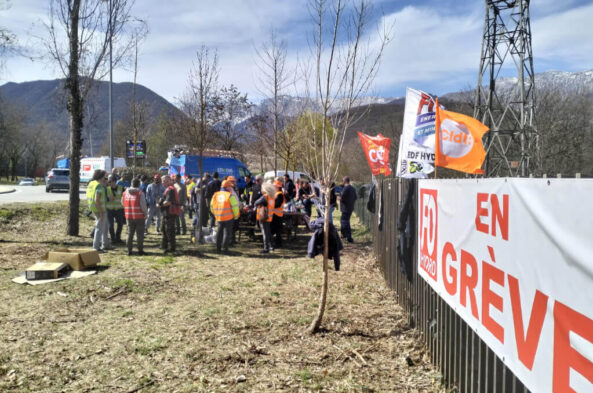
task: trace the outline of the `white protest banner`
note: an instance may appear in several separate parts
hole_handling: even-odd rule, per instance
[[[492,179],[436,180],[421,180],[418,185],[419,205],[418,224],[419,232],[418,272],[431,286],[466,322],[532,392],[593,392],[593,202],[593,179],[542,179],[496,178]]]
[[[407,87],[404,117],[398,155],[397,169],[396,176],[406,178],[425,178],[434,171],[435,151],[435,103],[431,96],[423,92]]]

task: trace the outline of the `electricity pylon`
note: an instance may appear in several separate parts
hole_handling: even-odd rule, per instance
[[[534,124],[535,98],[535,79],[534,75],[529,10],[529,0],[486,0],[486,13],[479,74],[474,106],[474,116],[490,128],[490,132],[485,135],[485,145],[487,153],[484,171],[486,176],[527,176],[536,172],[539,165],[539,154],[538,135]]]

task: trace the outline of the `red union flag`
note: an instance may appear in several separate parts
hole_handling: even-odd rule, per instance
[[[360,140],[372,173],[374,175],[382,174],[386,176],[391,175],[391,167],[389,163],[389,153],[391,142],[390,138],[386,138],[380,134],[374,137],[358,132]]]

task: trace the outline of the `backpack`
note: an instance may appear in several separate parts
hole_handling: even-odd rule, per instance
[[[269,218],[269,214],[268,207],[262,205],[257,207],[257,216],[259,220],[259,221],[263,222],[265,221]]]

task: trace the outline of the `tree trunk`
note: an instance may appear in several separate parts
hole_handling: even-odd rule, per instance
[[[69,74],[66,85],[69,94],[68,103],[68,109],[70,116],[70,144],[71,148],[70,157],[70,171],[69,208],[67,220],[67,234],[71,236],[78,236],[79,232],[79,212],[80,198],[79,194],[80,178],[80,157],[82,142],[81,134],[83,125],[83,101],[81,95],[79,83],[79,69],[78,65],[79,59],[79,39],[78,35],[79,13],[81,0],[74,0],[70,16],[70,53]]]
[[[18,160],[17,158],[11,158],[11,169],[10,171],[11,181],[16,181],[16,171]]]
[[[325,209],[326,213],[324,216],[324,242],[323,265],[323,274],[322,287],[317,315],[310,326],[308,331],[311,335],[319,331],[326,306],[328,289],[328,258],[329,230],[330,199],[329,192],[326,192],[325,203]]]
[[[80,155],[82,142],[81,138],[82,124],[82,112],[73,108],[77,105],[72,103],[70,118],[71,127],[70,142],[72,148],[70,158],[70,169],[69,208],[67,226],[67,234],[73,236],[78,236],[79,232],[79,214],[80,198],[79,194],[80,180]],[[80,97],[78,94],[78,99],[80,102]]]
[[[204,218],[203,214],[206,214],[206,210],[204,205],[205,201],[204,195],[206,187],[203,183],[204,174],[203,169],[203,149],[199,152],[200,154],[199,167],[200,172],[199,187],[199,203],[197,225],[197,232],[195,238],[195,244],[203,244],[203,234],[202,225]]]

